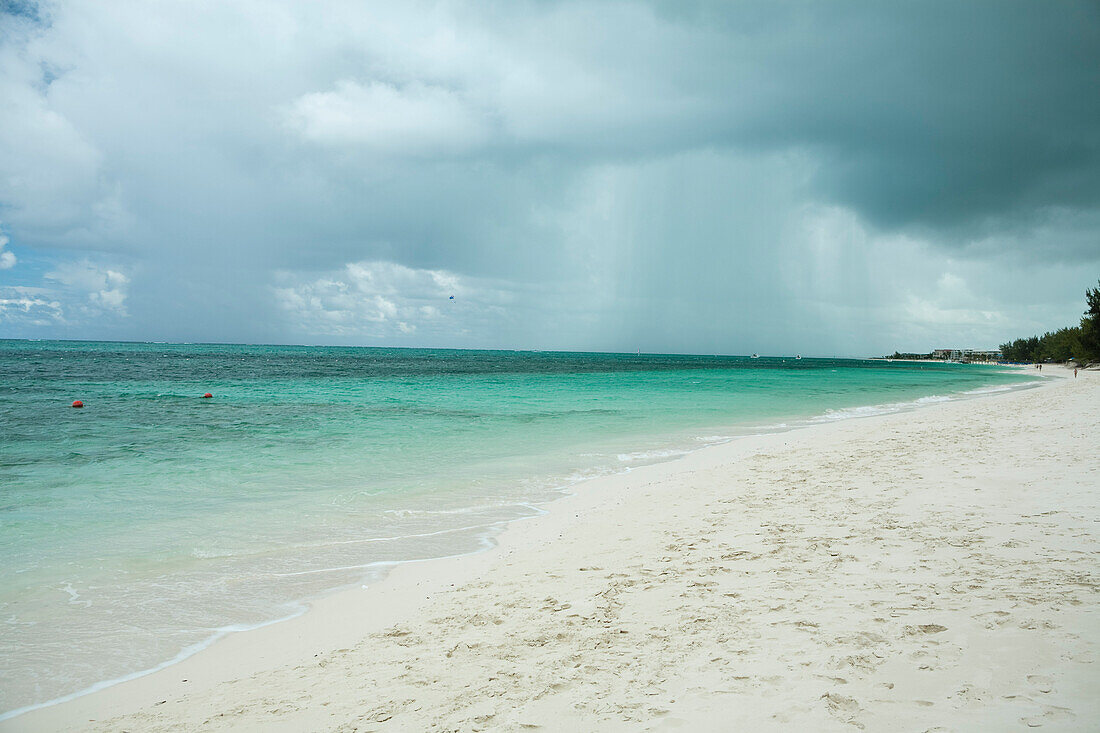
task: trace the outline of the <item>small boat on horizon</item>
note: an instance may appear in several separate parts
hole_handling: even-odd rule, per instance
[[[751,356],[752,359],[757,359],[759,358],[758,354],[754,353]]]
[[[802,358],[802,356],[800,354],[795,356],[796,360],[801,360]]]

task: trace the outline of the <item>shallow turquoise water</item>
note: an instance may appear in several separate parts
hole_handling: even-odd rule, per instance
[[[370,579],[394,561],[475,551],[507,520],[532,515],[577,479],[666,458],[701,446],[762,430],[912,407],[916,403],[1032,381],[1034,376],[990,367],[846,360],[299,347],[0,341],[0,620],[0,712],[44,701],[165,662],[230,625],[256,624],[295,612],[301,600],[324,590]],[[85,402],[83,411],[68,407],[74,398]]]

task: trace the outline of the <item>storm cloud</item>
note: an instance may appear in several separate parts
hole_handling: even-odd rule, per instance
[[[1100,10],[1095,3],[916,3],[532,2],[289,3],[235,4],[69,2],[0,4],[0,234],[8,238],[0,265],[0,336],[73,337],[859,355],[949,345],[988,347],[1015,336],[1070,324],[1080,315],[1083,291],[1100,273]]]

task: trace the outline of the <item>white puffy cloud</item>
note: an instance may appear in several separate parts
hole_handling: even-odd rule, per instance
[[[35,328],[54,326],[64,323],[64,315],[62,305],[48,290],[32,287],[9,286],[11,287],[0,287],[0,324],[13,329],[30,327]]]
[[[291,272],[280,272],[273,290],[276,301],[292,327],[307,335],[318,336],[360,336],[370,338],[401,337],[424,331],[444,336],[467,330],[471,317],[475,320],[500,311],[501,305],[512,300],[512,294],[498,285],[474,281],[446,271],[412,268],[385,260],[347,263],[341,270],[318,277],[306,278]]]
[[[73,336],[84,335],[83,328],[108,326],[127,316],[126,303],[130,278],[121,268],[96,263],[87,258],[63,260],[42,276],[39,285],[9,285],[0,280],[0,323],[5,325],[4,336],[33,336],[38,329],[45,329],[54,335]],[[0,271],[10,270],[18,263],[15,255],[6,249],[10,238],[0,233]]]
[[[10,240],[7,236],[0,234],[0,270],[11,269],[16,264],[17,260],[16,256],[10,251],[4,251]]]
[[[4,108],[0,125],[0,199],[8,224],[32,237],[57,242],[84,238],[97,224],[97,210],[106,194],[102,175],[103,155],[59,105],[49,85],[44,85],[44,59],[36,52],[37,34],[9,26],[0,30],[6,37],[0,45],[0,99]]]
[[[119,270],[102,266],[85,259],[80,261],[73,261],[62,263],[45,275],[45,279],[60,284],[70,293],[83,294],[87,300],[86,310],[104,311],[123,316],[127,315],[125,304],[130,278]]]
[[[382,154],[426,154],[464,151],[484,142],[489,134],[487,121],[456,91],[415,82],[401,88],[382,82],[359,83],[344,79],[331,91],[307,93],[294,101],[286,113],[287,125],[311,142],[339,146],[360,146]]]

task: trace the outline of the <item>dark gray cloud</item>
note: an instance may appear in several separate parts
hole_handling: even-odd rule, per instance
[[[982,344],[1068,319],[1100,266],[1100,71],[1100,11],[1092,3],[998,3],[452,2],[224,5],[197,12],[187,2],[140,5],[69,1],[40,6],[7,3],[0,29],[0,229],[15,264],[0,272],[0,335],[114,335],[123,337],[599,348],[858,353],[891,350],[905,334],[949,333]],[[1025,262],[1039,284],[1026,307],[1001,289]],[[463,292],[461,308],[442,309],[448,287]]]
[[[707,100],[694,128],[685,121],[679,144],[778,148],[803,147],[820,158],[814,189],[820,196],[853,207],[879,227],[921,225],[934,228],[981,222],[1053,206],[1096,208],[1100,202],[1100,6],[1094,3],[972,2],[864,3],[660,3],[661,12],[703,40],[683,56],[656,58],[684,95]]]
[[[877,17],[851,19],[831,37],[832,42],[805,60],[806,68],[821,70],[802,77],[809,83],[786,103],[806,124],[795,126],[794,135],[827,148],[830,154],[820,174],[820,191],[854,207],[882,227],[918,224],[933,227],[979,222],[1052,206],[1096,208],[1100,200],[1100,9],[1096,4],[1069,5],[941,3],[933,4],[878,5]],[[854,46],[864,53],[844,53]]]

